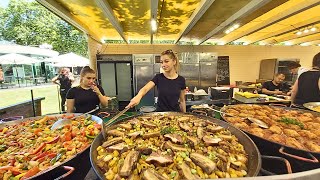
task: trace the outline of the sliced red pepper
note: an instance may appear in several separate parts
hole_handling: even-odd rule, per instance
[[[59,134],[58,136],[57,136],[51,141],[45,143],[47,144],[52,144],[58,142],[58,141],[60,138]]]
[[[26,179],[35,175],[39,172],[40,172],[40,169],[36,166],[31,169],[27,171],[27,173],[19,180],[23,180]]]
[[[43,157],[41,159],[40,157],[37,161],[40,163],[43,162],[46,158],[47,157]]]
[[[36,154],[42,150],[46,145],[46,143],[42,143],[40,146],[31,153],[29,154],[33,155]]]
[[[70,130],[71,129],[71,125],[69,124],[68,124],[64,126],[65,129],[69,129]]]
[[[31,159],[34,161],[35,161],[43,157],[47,156],[50,152],[44,152],[39,155]]]
[[[46,156],[50,158],[50,159],[54,158],[57,154],[58,153],[51,153]]]

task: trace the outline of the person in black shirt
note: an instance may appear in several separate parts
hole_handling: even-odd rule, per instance
[[[292,91],[291,99],[293,104],[299,105],[303,105],[304,103],[311,102],[320,102],[320,53],[319,53],[314,56],[312,66],[313,64],[313,68],[310,70],[305,72],[300,75],[297,81],[294,85]]]
[[[284,83],[283,82],[285,78],[285,75],[280,73],[275,75],[273,80],[271,81],[267,81],[263,83],[262,88],[262,93],[270,95],[284,95],[288,92],[290,91],[290,86]]]
[[[157,86],[158,93],[158,97],[157,110],[159,112],[169,111],[182,112],[186,112],[185,91],[186,87],[185,78],[177,74],[178,68],[178,64],[179,62],[175,53],[171,50],[167,50],[162,52],[160,62],[161,62],[161,66],[163,73],[158,74],[142,88],[136,96],[132,99],[127,107],[132,107],[138,104],[144,95],[155,86]]]
[[[94,109],[100,104],[104,107],[107,106],[108,102],[108,97],[106,97],[104,91],[101,86],[95,84],[96,75],[95,71],[88,66],[86,66],[81,70],[80,77],[80,85],[76,87],[71,88],[68,92],[67,95],[67,112],[70,113],[74,112],[77,113],[84,113]],[[94,114],[95,112],[91,113]]]
[[[65,111],[65,107],[66,97],[68,90],[71,89],[72,82],[74,81],[74,77],[72,75],[69,71],[68,68],[61,68],[60,71],[59,75],[53,78],[52,81],[54,83],[59,85],[60,87],[61,104],[61,108],[63,112]]]

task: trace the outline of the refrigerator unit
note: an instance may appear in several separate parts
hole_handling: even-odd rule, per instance
[[[133,80],[132,73],[133,69],[132,62],[132,55],[97,55],[98,77],[98,81],[104,90],[106,95],[110,97],[117,97],[119,104],[119,109],[122,110],[130,101],[133,96]]]
[[[261,60],[260,65],[259,79],[262,80],[272,80],[275,74],[278,73],[282,73],[286,76],[285,81],[291,83],[295,81],[296,77],[297,76],[292,75],[289,70],[288,67],[289,64],[294,61],[299,63],[299,59],[279,59],[276,58],[272,59],[265,59]]]
[[[154,76],[154,59],[152,54],[135,54],[134,53],[133,58],[134,82],[135,85],[134,90],[134,95],[138,94],[139,90],[149,82]],[[138,109],[143,106],[153,106],[155,102],[154,101],[155,94],[154,90],[150,90],[141,100],[139,105],[136,106]]]

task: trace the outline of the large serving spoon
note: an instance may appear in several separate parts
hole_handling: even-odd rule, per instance
[[[106,123],[102,123],[103,127],[102,125],[102,134],[105,141],[106,138],[106,128],[110,126],[112,124],[122,115],[130,109],[131,108],[126,108],[124,109],[117,114]]]
[[[76,119],[78,117],[86,115],[91,113],[99,109],[98,105],[96,108],[87,112],[86,113],[75,116],[73,118],[67,119],[61,119],[63,118],[58,119],[53,125],[52,124],[51,131],[53,131],[62,127],[68,124],[71,124],[72,122],[72,120]]]
[[[252,122],[253,123],[257,124],[258,126],[266,129],[270,127],[264,122],[258,119],[251,117],[246,117],[243,119],[246,119]],[[237,117],[233,115],[228,113],[223,112],[219,110],[213,109],[215,108],[208,107],[208,109],[218,112],[222,114],[224,114],[231,117]]]

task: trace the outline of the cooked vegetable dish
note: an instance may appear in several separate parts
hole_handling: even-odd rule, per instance
[[[91,116],[85,117],[79,117],[71,122],[73,123],[51,132],[50,128],[57,119],[57,117],[49,116],[45,116],[40,119],[34,120],[28,120],[12,125],[3,126],[0,130],[0,179],[8,180],[7,179],[14,180],[25,179],[33,176],[43,171],[58,165],[69,159],[85,149],[90,145],[94,137],[100,133],[101,125],[91,120]],[[64,115],[64,118],[71,118],[75,116],[72,114],[67,116]]]
[[[274,107],[270,106],[256,105],[235,105],[227,107],[225,112],[233,116],[234,117],[228,117],[226,114],[225,118],[227,121],[233,124],[237,127],[250,133],[268,140],[272,141],[292,147],[299,149],[304,150],[315,152],[320,152],[320,129],[319,131],[320,123],[320,117],[315,115],[316,114],[297,110],[292,110],[281,108]],[[268,129],[261,128],[255,124],[248,121],[245,117],[253,117],[263,121],[269,125]]]
[[[143,179],[147,180],[168,179],[194,179],[236,177],[242,177],[247,175],[247,164],[248,158],[243,146],[239,142],[237,138],[228,130],[214,123],[192,115],[175,116],[169,115],[158,114],[156,115],[146,115],[134,118],[122,123],[111,126],[107,131],[107,139],[102,145],[97,147],[97,157],[96,161],[98,166],[104,174],[105,178],[109,180],[114,179]]]

